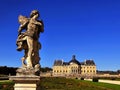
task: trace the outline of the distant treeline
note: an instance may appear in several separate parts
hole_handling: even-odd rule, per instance
[[[43,72],[48,72],[52,71],[52,68],[46,67],[41,67],[40,71]]]
[[[0,75],[16,75],[16,70],[19,68],[15,67],[10,67],[4,66],[0,66]],[[41,72],[47,72],[52,71],[52,69],[48,67],[43,67],[45,68],[41,68]]]
[[[16,72],[17,68],[13,67],[1,66],[0,67],[0,74],[3,75],[16,75]]]
[[[120,74],[120,70],[114,71],[101,71],[97,70],[97,74],[109,74],[113,75]]]
[[[0,75],[16,75],[16,70],[19,68],[15,67],[10,67],[4,66],[0,66]],[[112,74],[110,75],[120,74],[120,70],[114,71],[101,71],[97,70],[97,74]],[[48,72],[52,71],[52,68],[46,67],[41,67],[40,71],[43,72]]]

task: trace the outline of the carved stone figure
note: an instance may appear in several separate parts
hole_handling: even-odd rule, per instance
[[[43,22],[42,20],[38,20],[39,14],[40,13],[36,10],[33,10],[30,15],[30,18],[20,15],[18,18],[18,20],[20,24],[18,31],[18,36],[16,44],[17,44],[17,50],[20,51],[24,50],[25,55],[21,58],[22,62],[22,69],[19,69],[16,71],[20,73],[25,72],[25,68],[27,70],[31,70],[29,71],[33,70],[33,72],[35,72],[34,70],[38,71],[39,67],[40,67],[39,60],[40,60],[39,53],[39,49],[41,49],[41,45],[39,41],[39,36],[40,32],[44,32],[44,27]],[[24,67],[24,71],[23,69]]]

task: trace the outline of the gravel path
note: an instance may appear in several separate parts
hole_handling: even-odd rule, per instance
[[[108,83],[112,84],[116,84],[120,85],[120,81],[110,80],[99,80],[99,82]]]
[[[120,85],[120,81],[110,80],[105,80],[99,79],[99,82],[107,83]],[[84,80],[92,81],[92,79],[86,79]]]

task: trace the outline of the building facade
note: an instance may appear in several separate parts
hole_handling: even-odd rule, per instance
[[[62,60],[55,60],[53,66],[53,76],[70,76],[73,75],[71,76],[80,75],[95,75],[96,73],[96,66],[93,60],[87,60],[84,62],[80,62],[77,60],[76,59],[74,54],[72,57],[72,60],[68,61],[70,62],[65,62]]]

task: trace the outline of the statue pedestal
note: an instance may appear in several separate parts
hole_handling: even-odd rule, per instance
[[[40,76],[36,76],[32,75],[33,76],[26,75],[22,75],[24,76],[11,76],[10,75],[9,80],[11,80],[15,82],[14,89],[15,90],[40,90]]]

